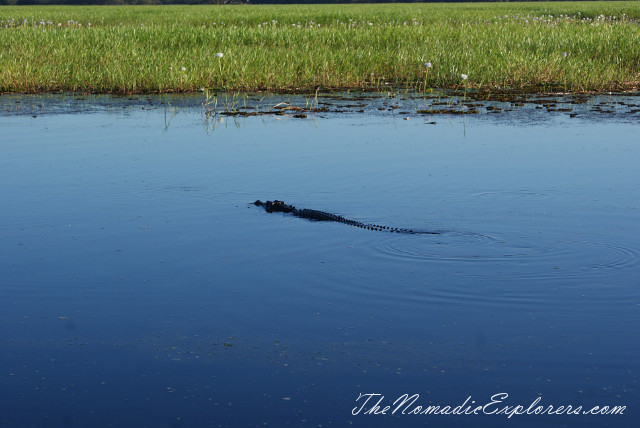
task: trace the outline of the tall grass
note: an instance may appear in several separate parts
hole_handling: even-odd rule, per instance
[[[294,6],[8,7],[0,8],[0,91],[43,91],[148,92],[193,91],[202,88],[237,90],[312,91],[318,87],[330,89],[407,87],[424,87],[424,62],[432,62],[428,80],[431,87],[459,87],[461,73],[470,76],[465,84],[468,88],[592,91],[636,89],[640,82],[640,4],[636,2],[570,2],[566,3],[337,5]],[[214,56],[217,52],[225,53],[221,59]]]

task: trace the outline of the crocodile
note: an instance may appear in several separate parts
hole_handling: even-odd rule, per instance
[[[295,216],[313,221],[328,221],[341,223],[369,230],[406,234],[422,234],[439,235],[441,232],[427,231],[422,231],[404,228],[398,228],[375,224],[370,224],[346,218],[332,213],[311,209],[299,209],[294,206],[278,200],[262,202],[261,200],[256,200],[253,204],[264,208],[267,213],[280,212],[290,214]]]

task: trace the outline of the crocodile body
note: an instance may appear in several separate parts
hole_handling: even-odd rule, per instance
[[[411,234],[439,234],[439,232],[421,231],[403,228],[397,228],[374,224],[369,224],[345,218],[338,215],[322,211],[310,209],[297,209],[295,206],[286,204],[282,201],[269,201],[263,202],[257,199],[253,204],[264,208],[268,213],[279,212],[291,214],[298,217],[314,221],[328,221],[341,223],[360,228],[377,231],[382,231],[394,233]]]

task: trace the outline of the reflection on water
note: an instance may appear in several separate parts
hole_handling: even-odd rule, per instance
[[[416,111],[439,101],[406,94],[394,98],[366,95],[366,101],[331,96],[316,102],[328,108],[297,119],[293,114],[253,116],[204,115],[199,97],[0,97],[0,176],[1,328],[2,426],[347,426],[584,426],[632,426],[638,400],[639,245],[637,113],[632,113],[639,100],[630,96],[556,99],[555,108],[482,102],[477,115],[420,114]],[[469,397],[484,405],[496,393],[509,393],[505,405],[528,405],[539,397],[543,405],[628,406],[623,415],[513,415],[353,415],[359,394],[382,393],[389,402],[405,393],[420,394],[419,405],[460,405]],[[275,199],[369,223],[442,232],[438,236],[379,233],[332,222],[315,222],[263,210],[250,203]],[[254,101],[263,111],[281,102],[305,106],[305,96],[280,99],[257,96]]]

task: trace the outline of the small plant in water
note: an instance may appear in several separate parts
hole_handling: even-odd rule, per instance
[[[202,88],[205,96],[205,100],[202,105],[205,115],[208,118],[215,115],[217,111],[217,104],[218,100],[216,95],[212,95],[209,89]]]
[[[203,88],[205,99],[202,105],[206,118],[216,116],[221,112],[229,113],[232,112],[237,112],[237,107],[240,101],[241,95],[244,102],[244,106],[246,107],[246,95],[242,95],[237,92],[233,93],[230,97],[229,93],[224,92],[224,99],[222,102],[222,109],[218,111],[218,96],[214,92],[214,94],[208,89]]]
[[[464,106],[465,101],[466,103],[466,96],[467,86],[465,82],[468,78],[468,75],[464,74],[461,74],[460,77],[462,81],[464,86],[464,90],[463,101],[461,106],[461,110]]]
[[[423,64],[423,65],[425,69],[425,76],[423,88],[423,93],[427,91],[427,81],[429,70],[432,66],[431,62],[427,62]]]
[[[311,100],[311,97],[307,98],[305,108],[305,110],[310,110],[317,109],[319,108],[318,97],[318,93],[320,89],[320,86],[317,86],[315,92],[315,96],[313,100]],[[315,76],[314,79],[315,81]]]

